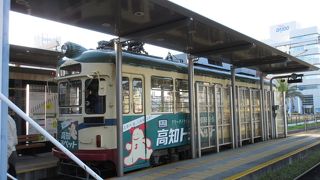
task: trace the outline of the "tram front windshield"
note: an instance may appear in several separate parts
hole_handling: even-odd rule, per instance
[[[70,80],[63,82],[59,83],[59,108],[60,114],[78,114],[82,113],[81,103],[82,101],[81,96],[82,92],[81,94],[82,85],[81,80],[75,80],[71,81]]]
[[[105,96],[100,96],[98,92],[99,92],[99,83],[100,81],[104,81],[106,80],[102,78],[100,79],[87,79],[85,82],[85,113],[88,114],[104,114],[105,112],[106,103],[105,100]]]

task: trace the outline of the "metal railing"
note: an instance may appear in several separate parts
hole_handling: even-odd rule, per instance
[[[13,180],[17,180],[17,179],[8,173],[7,172],[7,177]]]
[[[4,102],[14,111],[21,117],[26,121],[50,141],[66,155],[83,169],[94,178],[98,180],[102,180],[102,178],[97,174],[89,167],[85,164],[71,152],[67,149],[59,142],[44,129],[37,123],[28,116],[18,107],[13,103],[4,95],[1,92],[0,94],[0,99]]]
[[[292,131],[295,130],[303,129],[306,131],[309,129],[320,128],[320,114],[295,114],[291,115],[287,115],[288,129]]]

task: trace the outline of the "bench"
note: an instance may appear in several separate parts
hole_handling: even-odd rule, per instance
[[[22,135],[18,136],[18,144],[16,145],[16,149],[17,151],[21,151],[23,150],[36,148],[45,147],[46,145],[47,144],[43,142],[39,142],[39,140],[40,134],[31,134],[29,135]]]

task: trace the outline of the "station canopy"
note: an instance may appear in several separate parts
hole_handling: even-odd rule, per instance
[[[124,40],[135,40],[191,54],[197,57],[203,57],[208,58],[210,62],[214,61],[218,61],[232,64],[237,67],[248,67],[267,74],[278,74],[315,70],[319,69],[318,68],[287,54],[254,39],[240,33],[214,21],[166,0],[40,0],[11,0],[11,10],[51,20],[92,30],[117,36]]]
[[[18,65],[34,66],[44,68],[50,68],[55,69],[57,66],[58,58],[62,54],[56,51],[51,51],[42,49],[27,47],[15,45],[10,45],[10,63],[14,64],[20,66]]]

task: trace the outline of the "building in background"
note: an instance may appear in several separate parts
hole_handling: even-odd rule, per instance
[[[318,27],[311,27],[303,28],[296,22],[290,22],[282,24],[273,26],[270,29],[270,38],[264,42],[276,48],[300,59],[304,61],[314,65],[320,67],[320,38],[319,31]],[[291,84],[291,86],[295,86],[303,95],[303,99],[298,98],[294,98],[288,105],[288,109],[289,113],[291,112],[311,114],[316,113],[320,113],[320,71],[314,71],[312,72],[304,72],[303,83],[295,84]]]
[[[58,51],[61,45],[61,37],[59,36],[46,33],[40,33],[42,34],[35,35],[34,38],[34,47],[42,49],[57,51]]]

